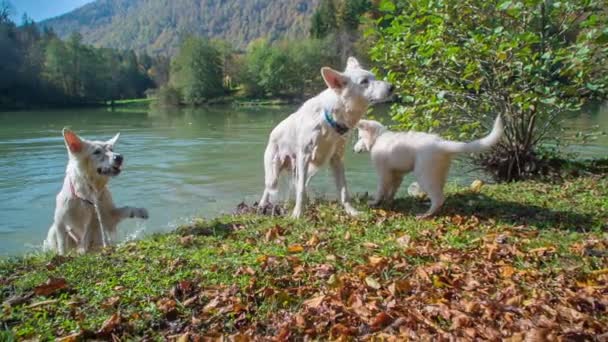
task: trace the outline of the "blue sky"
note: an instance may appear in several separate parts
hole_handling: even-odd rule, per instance
[[[38,22],[45,19],[57,16],[70,11],[92,1],[93,0],[8,0],[12,4],[16,11],[14,18],[20,24],[23,13],[27,13],[34,21]]]

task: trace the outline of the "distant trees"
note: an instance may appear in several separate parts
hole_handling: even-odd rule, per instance
[[[225,93],[223,82],[223,62],[222,55],[217,47],[208,40],[194,37],[190,37],[183,42],[177,55],[171,62],[171,77],[170,82],[173,87],[181,94],[183,102],[189,104],[201,104],[212,98],[216,97]]]
[[[337,67],[341,64],[337,54],[337,49],[332,45],[330,40],[311,39],[296,41],[284,41],[271,44],[266,40],[259,40],[251,43],[243,60],[238,79],[242,85],[244,94],[249,97],[303,97],[311,94],[323,88],[324,84],[320,75],[320,67],[329,65]]]
[[[372,4],[371,0],[321,0],[311,19],[310,37],[317,39],[332,39],[337,47],[341,58],[344,59],[349,55],[354,54],[355,48],[355,43],[359,40],[360,36],[358,29],[362,15],[372,8]]]
[[[41,31],[32,20],[25,16],[20,27],[10,20],[11,8],[7,1],[1,1],[0,9],[0,109],[26,106],[34,104],[49,105],[59,105],[97,102],[125,98],[141,97],[145,90],[155,86],[149,71],[154,69],[157,59],[144,55],[137,55],[133,52],[94,48],[83,43],[80,34],[74,34],[65,41],[60,40],[52,31],[46,29]]]

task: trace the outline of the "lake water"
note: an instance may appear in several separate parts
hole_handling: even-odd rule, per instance
[[[126,220],[119,226],[121,240],[139,237],[156,232],[167,231],[198,216],[210,217],[229,212],[241,201],[251,203],[259,199],[263,189],[263,153],[270,130],[296,107],[266,108],[211,107],[207,108],[172,110],[155,109],[139,112],[110,112],[104,109],[73,109],[57,111],[0,112],[0,255],[13,255],[39,249],[52,220],[56,195],[62,185],[67,157],[60,130],[67,125],[86,138],[108,139],[120,130],[122,136],[116,149],[125,156],[124,173],[111,181],[110,186],[116,204],[146,207],[150,213],[150,220]],[[375,190],[376,177],[369,163],[369,155],[354,155],[350,150],[346,158],[347,179],[351,192],[360,193]],[[592,107],[588,113],[567,119],[567,128],[584,130],[596,125],[608,132],[608,106]],[[481,175],[465,162],[456,161],[451,170],[450,182],[468,183]],[[324,170],[312,181],[313,193],[335,199],[335,190],[328,171]],[[608,137],[604,136],[587,147],[574,147],[586,157],[606,157],[608,153]],[[405,181],[400,193],[405,193],[411,178]]]

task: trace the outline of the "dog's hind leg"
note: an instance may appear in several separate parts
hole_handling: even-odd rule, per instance
[[[347,213],[352,216],[356,216],[360,213],[350,204],[350,196],[347,188],[344,165],[341,155],[334,155],[330,160],[331,169],[332,169],[335,180],[339,198]]]
[[[372,200],[368,201],[368,205],[373,206],[378,206],[383,201],[388,198],[393,185],[393,173],[389,170],[378,170],[378,182],[376,194]]]
[[[391,202],[393,201],[395,196],[401,185],[404,177],[404,173],[397,171],[393,171],[392,173],[392,177],[389,190],[385,197],[387,198],[385,198],[387,202]]]
[[[294,209],[292,215],[293,218],[298,218],[302,215],[303,209],[306,193],[306,186],[308,167],[311,158],[311,154],[306,151],[300,151],[296,157],[296,170],[295,174],[296,194],[296,201]]]
[[[279,160],[279,156],[276,154],[277,150],[275,146],[271,144],[269,144],[265,151],[264,158],[265,182],[265,188],[262,196],[258,204],[258,211],[263,211],[264,209],[272,199],[272,196],[277,193],[278,187],[279,176],[281,171],[282,162]]]
[[[425,214],[417,215],[418,220],[430,217],[436,214],[443,204],[445,200],[443,189],[449,168],[449,160],[436,160],[434,165],[439,167],[433,168],[425,167],[420,169],[426,172],[416,172],[416,177],[421,188],[428,196],[431,202],[431,206]],[[446,161],[448,164],[444,164]]]

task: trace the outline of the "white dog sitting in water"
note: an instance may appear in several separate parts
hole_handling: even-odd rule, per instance
[[[56,207],[53,224],[50,228],[44,244],[44,249],[54,251],[60,254],[64,254],[71,249],[77,248],[79,252],[86,252],[93,248],[106,247],[115,238],[118,223],[123,219],[136,217],[147,219],[148,215],[147,209],[128,207],[116,208],[107,186],[109,179],[120,174],[123,158],[120,154],[114,152],[113,149],[120,134],[107,141],[88,141],[81,138],[71,131],[64,128],[63,134],[69,157],[63,187],[56,198]]]
[[[466,143],[462,142],[444,140],[437,135],[419,132],[389,132],[380,122],[369,120],[361,120],[358,125],[359,139],[353,148],[356,153],[367,151],[371,152],[371,159],[379,178],[376,195],[369,205],[378,205],[383,201],[391,201],[401,184],[404,175],[413,170],[415,176],[421,188],[429,197],[431,201],[431,208],[425,213],[417,217],[424,218],[434,215],[443,204],[445,199],[443,189],[453,155],[459,153],[472,153],[486,151],[496,144],[503,134],[503,124],[499,115],[489,135],[481,139]]]
[[[294,171],[296,190],[296,201],[292,216],[297,218],[302,215],[307,185],[318,168],[328,162],[332,169],[340,201],[349,215],[357,215],[357,210],[350,204],[346,181],[343,160],[345,145],[351,131],[365,113],[370,103],[384,101],[392,94],[393,86],[387,82],[376,80],[373,74],[363,69],[355,58],[350,57],[347,62],[347,66],[343,74],[328,67],[321,68],[321,73],[328,88],[315,97],[308,100],[296,111],[276,126],[271,133],[264,157],[265,179],[265,189],[259,204],[260,209],[265,207],[277,191],[280,173],[285,170]]]

